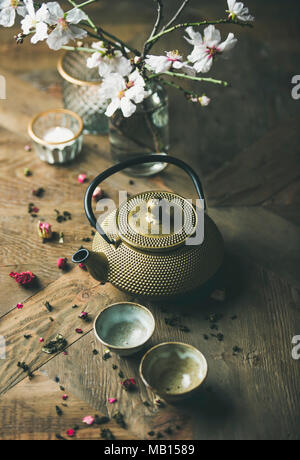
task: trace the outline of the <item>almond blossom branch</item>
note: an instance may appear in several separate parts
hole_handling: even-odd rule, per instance
[[[155,42],[163,36],[174,31],[178,29],[186,28],[191,26],[194,27],[205,25],[229,24],[233,24],[241,26],[247,26],[252,28],[253,24],[250,22],[243,22],[226,18],[228,19],[224,19],[209,21],[211,20],[206,20],[199,22],[189,22],[181,24],[177,24],[177,25],[172,27],[157,34],[147,41],[147,43]]]
[[[199,77],[178,73],[167,71],[160,74],[152,74],[147,77],[151,79],[157,77],[157,75],[166,75],[178,78],[186,79],[201,82],[206,82],[215,84],[220,85],[226,87],[230,84],[229,83],[225,81],[213,79],[214,78]]]
[[[118,48],[122,49],[122,50],[126,56],[126,48],[138,55],[140,55],[140,52],[131,47],[122,41],[118,38],[102,29],[101,27],[97,27],[95,24],[87,14],[87,20],[89,25],[97,34],[98,35],[93,35],[89,32],[87,33],[91,36],[95,38],[103,39],[108,43]],[[75,4],[77,3],[73,0],[68,0],[71,5],[75,8],[81,8],[90,4],[94,3],[99,0],[87,0],[86,2],[79,4]],[[103,34],[112,39],[115,43],[111,42],[111,41],[104,38]]]
[[[174,88],[184,93],[185,96],[189,101],[199,103],[202,107],[209,105],[211,100],[204,94],[201,96],[198,94],[192,91],[190,91],[173,82],[169,81],[163,79],[158,77],[157,79],[162,85],[166,85]]]
[[[184,1],[173,17],[161,30],[161,32],[162,32],[167,29],[171,27],[171,26],[178,18],[189,2],[191,0],[184,0]]]

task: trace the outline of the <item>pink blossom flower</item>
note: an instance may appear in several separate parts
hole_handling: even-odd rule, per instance
[[[69,429],[67,432],[67,436],[72,437],[74,437],[75,433],[75,430],[73,429]]]
[[[86,182],[87,178],[86,174],[79,174],[78,179],[77,179],[79,183],[84,184],[82,183]]]
[[[18,303],[16,307],[18,309],[23,309],[23,304],[19,303]]]
[[[68,398],[68,395],[64,394],[62,397],[62,398],[65,402]]]
[[[90,416],[87,416],[83,418],[82,421],[84,423],[88,425],[93,425],[94,421],[95,421],[94,417]]]
[[[108,402],[111,404],[115,404],[113,403],[117,402],[117,398],[108,398]]]
[[[41,337],[39,340],[40,343],[43,343],[44,342],[44,338]]]

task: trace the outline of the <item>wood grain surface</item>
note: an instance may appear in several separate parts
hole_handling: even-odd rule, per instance
[[[101,417],[101,413],[97,413],[89,405],[70,394],[66,389],[62,390],[60,383],[49,380],[45,374],[37,374],[33,380],[26,379],[16,386],[6,395],[0,399],[1,418],[0,440],[59,440],[61,436],[65,440],[101,440],[101,429],[109,429],[117,439],[135,439],[135,436],[127,430],[123,429],[115,421],[110,421],[100,426],[95,424],[89,427],[81,420],[88,415]],[[79,427],[76,431],[76,435],[72,438],[67,435],[67,431],[74,427]],[[58,415],[56,409],[57,405],[61,411],[61,415]],[[68,395],[67,401],[62,399],[62,395]]]
[[[239,42],[230,61],[215,61],[212,76],[220,76],[233,84],[227,90],[204,84],[202,88],[212,99],[211,107],[202,110],[182,100],[180,93],[170,90],[171,154],[189,162],[201,176],[208,204],[208,211],[222,232],[226,247],[226,268],[222,288],[226,289],[226,300],[222,302],[187,297],[184,302],[157,304],[143,301],[155,315],[157,328],[149,346],[167,340],[180,340],[197,346],[208,358],[209,376],[198,396],[184,405],[157,407],[154,394],[145,389],[137,374],[140,356],[123,360],[114,355],[106,361],[101,358],[105,349],[95,340],[91,323],[80,323],[77,310],[71,308],[74,303],[89,311],[91,319],[107,304],[128,297],[109,285],[101,286],[78,268],[62,273],[55,264],[59,257],[69,257],[83,244],[83,238],[93,238],[82,206],[86,186],[77,183],[77,174],[86,173],[89,180],[111,165],[108,136],[85,136],[82,155],[68,166],[49,166],[38,159],[34,151],[26,152],[23,146],[28,143],[27,124],[33,115],[48,108],[62,106],[61,83],[56,71],[57,53],[51,52],[42,44],[17,46],[12,41],[19,28],[0,29],[0,74],[6,77],[8,98],[0,103],[0,281],[2,289],[0,304],[0,335],[4,335],[7,345],[7,359],[0,361],[0,439],[55,439],[55,434],[63,435],[75,423],[81,425],[76,437],[83,439],[99,439],[99,428],[84,428],[80,422],[82,413],[95,412],[111,417],[118,409],[124,414],[128,427],[124,431],[110,421],[109,427],[118,439],[149,439],[151,430],[164,439],[299,439],[300,387],[299,361],[292,359],[292,337],[300,334],[299,209],[299,103],[291,98],[291,77],[298,73],[298,54],[300,8],[289,0],[285,4],[285,20],[282,22],[282,1],[273,0],[271,13],[268,5],[255,0],[246,4],[257,18],[255,30],[236,29]],[[119,2],[117,18],[106,0],[89,7],[105,28],[138,46],[143,44],[153,17],[153,2],[129,0]],[[196,197],[192,184],[178,168],[170,166],[156,177],[132,180],[123,173],[112,177],[102,185],[106,195],[115,200],[120,189],[133,193],[148,189],[172,190],[187,197]],[[40,337],[51,338],[58,332],[64,333],[68,341],[68,354],[46,355],[41,352]],[[43,245],[35,229],[39,218],[49,221],[57,234],[64,232],[64,244],[59,244],[57,237]],[[38,276],[38,284],[32,289],[22,289],[8,276],[10,272],[31,270]],[[189,49],[180,32],[176,32],[153,50],[158,54],[166,49],[179,49],[186,53]],[[201,16],[218,17],[224,8],[224,0],[201,4]],[[60,419],[55,414],[55,404],[62,399],[58,384],[52,381],[58,376],[70,397]],[[130,394],[121,389],[120,369],[127,378],[136,378],[137,391]],[[166,325],[165,319],[176,315],[191,331],[184,332]],[[18,360],[27,361],[36,375],[30,382],[17,366]],[[199,19],[200,6],[192,1],[183,19]],[[72,212],[72,220],[58,224],[55,209]],[[207,317],[212,314],[221,314],[217,331],[212,329]],[[31,201],[39,208],[38,218],[30,217],[27,207]],[[34,197],[32,191],[42,186],[45,190],[43,198]],[[47,299],[55,309],[50,313],[42,306]],[[169,14],[173,1],[167,0],[165,14]],[[211,335],[217,332],[224,334],[223,342]],[[119,401],[113,406],[106,401],[115,396]],[[221,26],[222,37],[229,32],[228,26]],[[33,175],[25,177],[23,168],[29,168]],[[81,326],[85,333],[79,336],[74,330]],[[15,310],[18,302],[25,304],[23,310]],[[23,334],[32,334],[27,341]]]

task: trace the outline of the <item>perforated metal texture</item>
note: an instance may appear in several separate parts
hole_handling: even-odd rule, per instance
[[[117,249],[105,242],[103,238],[97,233],[93,243],[93,251],[106,253],[109,264],[109,270],[108,281],[120,289],[135,295],[151,297],[169,297],[185,293],[200,287],[214,275],[222,264],[224,253],[223,239],[215,224],[209,217],[205,214],[205,238],[203,244],[198,246],[190,246],[184,245],[177,249],[170,251],[165,254],[146,253],[136,249],[122,242]],[[116,239],[116,210],[105,219],[102,224],[103,228],[111,238]]]

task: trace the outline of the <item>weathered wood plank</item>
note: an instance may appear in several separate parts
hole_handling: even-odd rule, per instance
[[[75,328],[82,328],[84,334],[92,330],[92,323],[84,323],[78,317],[80,311],[84,310],[89,312],[92,317],[113,299],[125,299],[126,295],[116,290],[109,285],[101,286],[86,273],[77,267],[25,302],[22,310],[13,309],[1,318],[0,325],[0,335],[5,338],[7,359],[0,361],[0,395],[6,392],[26,376],[17,366],[18,361],[25,361],[33,372],[54,356],[43,353],[41,349],[43,345],[38,341],[41,336],[46,342],[53,339],[58,333],[63,335],[69,345],[81,337],[75,332]],[[46,300],[53,306],[53,310],[50,314],[45,307]],[[33,335],[30,339],[26,340],[23,335]],[[74,304],[78,305],[79,309],[71,309]]]
[[[72,390],[77,397],[94,404],[97,409],[110,416],[116,409],[125,414],[128,425],[139,437],[148,438],[149,430],[162,433],[165,439],[299,439],[299,429],[300,397],[297,389],[299,385],[299,363],[293,360],[291,354],[292,348],[291,339],[300,331],[299,308],[299,292],[273,273],[248,263],[242,258],[232,256],[227,263],[227,299],[224,303],[209,301],[200,303],[186,298],[183,304],[157,305],[146,303],[155,315],[157,327],[151,343],[155,344],[170,340],[188,342],[199,348],[208,359],[209,369],[208,379],[199,395],[179,406],[155,407],[155,396],[144,387],[138,375],[139,356],[128,359],[119,358],[114,355],[107,362],[102,360],[103,349],[91,333],[72,346],[67,357],[59,355],[44,366],[50,376],[59,375],[62,382],[72,382]],[[121,390],[118,373],[121,368],[127,378],[132,377],[137,380],[138,392],[130,394]],[[178,315],[191,332],[185,333],[166,326],[163,320],[173,314]],[[213,313],[224,317],[217,323],[218,331],[224,335],[224,340],[220,342],[210,334],[215,332],[206,318]],[[118,401],[114,408],[107,403],[107,397],[116,397]],[[95,348],[99,350],[99,355],[95,357],[91,351]],[[170,426],[173,430],[172,435],[164,433]],[[242,350],[236,353],[232,351],[236,346]],[[147,401],[151,405],[145,408],[143,401]],[[117,370],[112,369],[113,364],[118,366]]]
[[[210,208],[209,213],[219,227],[225,239],[225,246],[228,252],[244,257],[278,274],[282,277],[288,280],[291,284],[299,287],[300,275],[299,271],[300,261],[300,241],[299,228],[280,217],[260,207],[239,207],[229,208],[226,207],[222,208]]]
[[[264,136],[257,142],[247,149],[233,160],[219,169],[206,180],[206,187],[211,205],[225,206],[256,205],[261,204],[270,199],[292,183],[299,180],[299,147],[300,141],[299,124],[300,118],[299,115],[278,126]]]
[[[66,440],[97,440],[101,439],[100,432],[101,427],[96,425],[89,427],[82,422],[83,417],[90,415],[95,416],[95,410],[85,402],[80,400],[69,393],[67,387],[63,392],[60,388],[60,384],[50,380],[44,375],[38,373],[32,381],[26,379],[16,386],[3,397],[0,400],[1,421],[0,432],[0,440],[57,440],[57,435],[61,436]],[[127,430],[123,429],[113,421],[110,421],[101,428],[109,428],[117,439],[135,439],[135,436]],[[79,426],[75,437],[70,439],[67,435],[67,431],[75,426]],[[56,405],[61,409],[62,415],[58,416],[56,412]],[[65,402],[61,399],[63,394],[67,394],[68,398]]]

